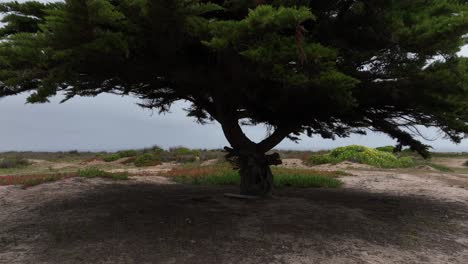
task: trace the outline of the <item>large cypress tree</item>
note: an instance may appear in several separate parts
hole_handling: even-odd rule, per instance
[[[456,55],[466,40],[468,31],[468,0],[282,0],[263,1],[245,0],[66,0],[65,3],[42,4],[37,2],[0,4],[6,26],[0,30],[0,97],[30,91],[29,103],[41,103],[58,93],[64,93],[67,100],[75,96],[93,96],[103,93],[130,95],[142,98],[141,106],[165,112],[177,100],[186,100],[192,104],[187,114],[202,123],[215,120],[219,122],[230,145],[228,158],[240,168],[241,192],[248,194],[270,194],[273,178],[268,165],[279,163],[279,156],[265,154],[285,138],[296,139],[299,134],[319,135],[325,138],[343,137],[368,130],[384,132],[427,157],[428,147],[414,138],[417,126],[436,127],[453,141],[458,143],[468,132],[468,90],[466,74],[468,60]],[[241,124],[267,126],[272,133],[264,140],[256,144],[242,132]]]

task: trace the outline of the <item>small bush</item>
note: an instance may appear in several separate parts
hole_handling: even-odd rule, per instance
[[[166,151],[163,148],[157,145],[154,145],[154,146],[147,148],[142,149],[141,152],[144,153],[160,153]]]
[[[464,162],[463,165],[467,167],[468,167],[468,160]]]
[[[102,159],[106,162],[112,162],[117,160],[120,159],[120,155],[116,153],[112,154],[110,154],[103,157]]]
[[[362,146],[354,145],[350,145],[352,146],[341,147],[334,149],[330,153],[321,155],[315,155],[309,158],[309,162],[313,164],[333,163],[334,164],[344,161],[349,161],[363,164],[367,164],[373,166],[381,168],[389,168],[410,167],[416,165],[412,158],[408,157],[397,158],[396,156],[391,153],[386,152]]]
[[[175,148],[171,148],[168,153],[165,153],[165,159],[176,161],[176,162],[187,163],[196,161],[198,156],[199,156],[199,151],[195,150],[193,150],[183,147],[177,147]]]
[[[393,153],[395,148],[392,146],[384,146],[380,147],[378,147],[375,149],[381,151],[386,152]]]
[[[151,152],[160,153],[165,151],[163,148],[157,145],[155,145],[150,148]]]
[[[198,151],[189,149],[190,148],[180,147],[176,147],[174,148],[170,148],[170,152],[175,154],[178,155],[198,155]]]
[[[146,153],[136,157],[134,162],[135,166],[139,167],[152,166],[160,165],[161,163],[159,158],[158,155],[157,155],[153,153]]]
[[[76,173],[79,177],[90,178],[105,178],[117,180],[128,180],[129,175],[128,172],[114,173],[108,172],[95,168],[88,168],[86,169],[80,170]]]
[[[25,167],[30,165],[30,162],[26,159],[22,157],[18,156],[13,156],[15,157],[10,157],[4,158],[0,160],[0,168],[3,169],[20,168]]]
[[[124,150],[118,152],[106,155],[101,156],[100,158],[101,158],[106,162],[112,162],[122,158],[133,157],[137,156],[137,154],[138,154],[136,150]]]
[[[137,156],[137,154],[138,154],[136,150],[122,150],[124,151],[120,151],[116,153],[118,154],[120,158],[133,157]]]

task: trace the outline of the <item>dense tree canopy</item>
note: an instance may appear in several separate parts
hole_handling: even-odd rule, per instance
[[[32,1],[24,4],[6,3],[0,5],[6,25],[0,32],[0,97],[33,90],[29,103],[44,102],[59,92],[65,93],[67,99],[77,96],[92,96],[102,93],[129,94],[143,99],[141,106],[166,111],[174,101],[185,100],[193,103],[187,114],[203,122],[216,119],[222,126],[226,137],[237,154],[246,152],[265,153],[286,137],[293,139],[302,133],[330,138],[347,136],[351,133],[363,133],[368,129],[383,132],[427,156],[427,147],[414,138],[418,125],[438,128],[451,140],[458,142],[468,134],[468,89],[466,76],[468,60],[456,55],[466,41],[468,30],[468,1],[455,0],[246,0],[67,0],[63,3],[42,4]],[[263,124],[271,128],[271,136],[257,144],[249,140],[242,132],[239,124]]]

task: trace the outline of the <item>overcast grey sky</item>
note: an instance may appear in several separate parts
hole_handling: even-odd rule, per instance
[[[193,148],[221,148],[228,144],[224,137],[218,124],[207,125],[203,126],[186,117],[183,109],[186,104],[182,102],[176,104],[172,109],[172,113],[160,116],[138,107],[134,98],[111,95],[101,95],[95,98],[77,98],[63,104],[59,104],[60,97],[53,98],[49,104],[33,105],[25,104],[26,94],[0,99],[0,151],[19,150],[49,151],[70,150],[106,150],[110,151],[129,148],[140,148],[158,144],[163,147],[180,146],[185,146]],[[346,139],[328,140],[321,139],[319,136],[312,138],[303,137],[299,144],[286,140],[277,147],[284,149],[327,149],[350,144],[359,144],[373,147],[394,144],[393,140],[382,134],[372,133],[366,136],[356,135]],[[458,145],[452,144],[447,140],[439,139],[433,142],[427,142],[438,151],[468,151],[468,144],[467,140]],[[247,135],[258,141],[264,137],[266,132],[263,127],[249,127],[245,129]],[[435,131],[425,131],[430,138],[436,135]],[[468,55],[468,50],[466,46],[461,54]]]

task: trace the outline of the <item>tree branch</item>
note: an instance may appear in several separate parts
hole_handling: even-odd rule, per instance
[[[276,129],[274,133],[259,143],[258,142],[257,148],[259,151],[266,152],[270,150],[280,143],[283,140],[292,132],[292,129],[285,127],[281,127],[277,129]]]

